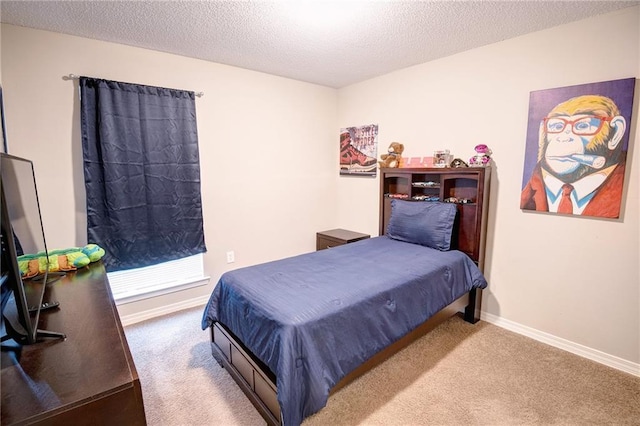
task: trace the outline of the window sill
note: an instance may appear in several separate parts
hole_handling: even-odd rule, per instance
[[[210,277],[204,275],[203,277],[195,278],[179,283],[169,283],[147,287],[142,289],[137,289],[127,292],[123,292],[114,297],[117,306],[155,297],[205,285],[209,284]]]

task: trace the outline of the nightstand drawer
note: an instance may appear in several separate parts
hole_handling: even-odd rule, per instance
[[[341,229],[334,229],[317,233],[316,242],[316,250],[320,250],[342,245],[365,239],[370,238],[370,235],[347,230]]]

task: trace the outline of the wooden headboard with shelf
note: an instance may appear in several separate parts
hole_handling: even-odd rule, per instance
[[[489,187],[491,167],[470,167],[468,168],[386,168],[380,169],[380,213],[379,234],[384,236],[391,213],[391,200],[395,198],[420,202],[440,201],[456,203],[458,212],[452,238],[452,247],[465,253],[475,261],[483,271],[486,239]]]

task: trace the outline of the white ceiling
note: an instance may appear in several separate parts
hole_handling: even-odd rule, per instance
[[[358,0],[234,1],[12,1],[1,0],[0,5],[1,22],[134,46],[206,60],[338,88],[396,70],[528,33],[640,4],[636,1],[407,1]]]

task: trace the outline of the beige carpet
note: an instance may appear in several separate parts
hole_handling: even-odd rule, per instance
[[[331,396],[325,408],[304,421],[303,426],[348,425],[640,425],[640,378],[610,368],[543,344],[484,322],[472,326],[455,316],[395,356]],[[208,333],[200,329],[201,307],[125,327],[125,331],[141,381],[148,425],[260,425],[265,423],[228,374],[211,356]]]

